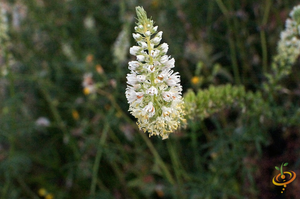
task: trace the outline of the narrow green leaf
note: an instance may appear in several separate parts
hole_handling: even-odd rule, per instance
[[[288,164],[289,163],[285,163],[284,166],[287,166]]]
[[[276,165],[275,168],[275,169],[280,170]]]

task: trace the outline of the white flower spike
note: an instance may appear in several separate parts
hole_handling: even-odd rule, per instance
[[[167,43],[160,44],[163,32],[161,31],[157,33],[158,28],[151,19],[148,19],[145,10],[141,7],[136,7],[136,11],[138,20],[136,27],[134,28],[136,32],[132,34],[138,45],[130,48],[130,54],[136,56],[136,61],[131,61],[128,63],[130,72],[127,76],[127,82],[126,97],[128,101],[131,114],[138,119],[137,123],[140,129],[149,133],[149,136],[156,135],[161,136],[163,140],[168,138],[169,134],[173,132],[179,128],[181,124],[185,124],[186,122],[184,118],[184,103],[181,94],[182,88],[180,84],[180,77],[178,72],[173,73],[172,69],[175,65],[175,59],[167,55],[169,47]]]

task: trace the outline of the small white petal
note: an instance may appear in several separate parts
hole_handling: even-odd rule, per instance
[[[170,58],[166,55],[165,55],[161,57],[160,61],[162,64],[167,62],[169,59]]]
[[[135,85],[136,84],[138,80],[137,81],[137,77],[135,73],[130,73],[129,75],[128,73],[126,79],[127,77],[127,83],[131,85]]]
[[[155,58],[156,57],[158,56],[160,51],[158,50],[152,50],[151,52],[151,56]]]
[[[141,62],[144,61],[145,61],[145,56],[141,55],[137,55],[137,60]]]
[[[155,109],[152,102],[149,102],[148,105],[146,105],[143,109],[144,114],[146,114],[150,117],[153,117],[155,113]]]
[[[136,84],[134,85],[133,86],[134,90],[138,90],[142,87],[141,86],[140,84]]]
[[[162,93],[163,101],[164,99],[167,103],[168,102],[172,101],[172,96],[173,96],[172,92],[168,92],[170,91],[166,92],[164,92]]]
[[[137,61],[131,61],[127,64],[129,64],[129,68],[128,66],[129,70],[134,70],[140,66],[140,63]]]
[[[141,42],[139,43],[143,49],[146,49],[148,47],[146,43],[145,42]]]
[[[175,72],[175,73],[171,75],[167,78],[166,83],[170,86],[175,86],[179,85],[180,79],[179,73],[177,72]],[[172,70],[171,72],[173,72]]]
[[[160,37],[154,37],[151,41],[151,43],[155,44],[155,45],[159,44],[162,38]]]
[[[175,67],[175,59],[174,58],[170,59],[168,62],[167,60],[166,66],[167,68],[171,68]]]
[[[143,98],[143,94],[145,93],[142,92],[136,92],[137,102],[141,102]]]
[[[167,52],[169,48],[167,43],[163,43],[160,47],[162,51],[162,52],[167,53]]]
[[[162,115],[163,117],[170,116],[170,115],[173,111],[172,112],[172,108],[169,108],[164,106],[160,109],[162,109]]]
[[[143,29],[143,26],[141,25],[137,26],[140,28],[138,29]]]
[[[163,32],[161,31],[157,33],[156,36],[156,37],[160,37],[161,39]]]
[[[156,32],[158,28],[158,26],[154,26],[156,27],[153,27],[153,31]]]
[[[146,92],[147,94],[152,95],[157,95],[158,92],[156,88],[152,86],[152,87],[149,88]]]
[[[39,126],[47,127],[50,126],[50,122],[48,118],[44,117],[39,117],[35,122],[36,125]]]
[[[148,36],[152,35],[151,34],[150,31],[146,31],[145,35]]]
[[[136,101],[137,96],[136,98],[136,93],[132,87],[128,87],[130,88],[127,88],[125,93],[126,95],[126,97],[128,101],[128,103],[132,103],[135,99]]]
[[[148,65],[147,70],[151,73],[155,71],[155,69],[154,65]]]
[[[142,49],[138,46],[134,46],[130,48],[130,54],[133,55],[137,55],[137,53]]]
[[[168,70],[164,70],[158,75],[158,79],[161,80],[161,81],[166,79],[166,77],[168,77],[170,75]]]
[[[136,34],[134,33],[132,34],[134,39],[137,40],[141,38],[141,35],[140,34]]]
[[[146,80],[146,76],[144,75],[137,75],[137,80],[140,82],[144,82]]]

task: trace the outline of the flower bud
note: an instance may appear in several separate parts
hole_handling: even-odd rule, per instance
[[[134,46],[130,48],[130,54],[133,55],[137,55],[137,53],[142,49],[138,46]]]
[[[129,70],[131,70],[132,71],[137,69],[140,65],[141,64],[137,61],[131,61],[127,64],[129,64]]]
[[[141,39],[141,35],[137,33],[136,34],[134,33],[132,34],[134,39],[137,40]]]
[[[149,37],[151,35],[150,31],[146,31],[145,34],[145,36]]]
[[[168,49],[169,48],[167,43],[163,43],[160,47],[162,52],[165,54],[167,53]]]
[[[140,63],[141,62],[145,61],[145,56],[143,55],[137,55],[137,59]]]

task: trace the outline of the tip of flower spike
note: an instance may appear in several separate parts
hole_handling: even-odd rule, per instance
[[[290,15],[293,19],[294,20],[298,23],[300,23],[300,5],[296,6],[295,6],[291,12]]]
[[[139,6],[137,6],[136,9],[136,11],[138,19],[143,20],[147,19],[147,15],[146,12],[143,7]]]

